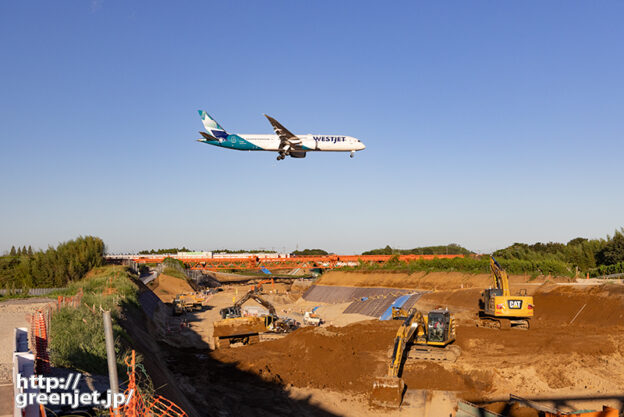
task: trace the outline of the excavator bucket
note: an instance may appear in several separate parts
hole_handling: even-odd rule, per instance
[[[374,382],[369,402],[373,406],[392,408],[397,408],[401,405],[405,388],[404,380],[398,377],[387,376],[385,377],[378,377]]]

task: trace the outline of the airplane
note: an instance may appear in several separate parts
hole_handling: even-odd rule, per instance
[[[308,152],[322,151],[343,152],[349,152],[352,159],[356,151],[365,149],[365,145],[359,140],[351,136],[333,135],[315,135],[311,134],[301,135],[295,135],[285,128],[275,119],[265,114],[275,131],[275,135],[267,134],[228,134],[212,117],[202,110],[198,111],[207,132],[199,132],[203,138],[196,141],[220,147],[238,150],[257,151],[271,151],[278,152],[277,160],[283,160],[287,156],[294,158],[305,158]]]

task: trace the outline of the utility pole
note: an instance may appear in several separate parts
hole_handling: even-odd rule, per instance
[[[116,396],[119,392],[119,387],[116,361],[111,317],[110,311],[103,311],[103,317],[104,327],[106,347],[110,387],[112,398],[116,398]]]

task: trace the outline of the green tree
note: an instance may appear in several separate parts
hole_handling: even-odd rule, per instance
[[[15,247],[16,246],[12,246],[10,252],[10,256],[16,256],[17,254]]]
[[[313,256],[324,255],[328,255],[328,252],[324,250],[320,249],[305,249],[303,250],[297,250],[292,252],[292,255],[301,256]]]
[[[596,260],[599,265],[611,265],[616,264],[620,262],[624,262],[624,227],[620,230],[615,232],[614,236],[607,243],[596,255]]]
[[[28,256],[32,256],[33,255],[33,251],[31,246],[29,244],[27,252]]]

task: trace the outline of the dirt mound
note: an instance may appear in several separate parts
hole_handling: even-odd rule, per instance
[[[528,331],[516,330],[510,330],[504,331],[486,328],[479,328],[475,326],[458,326],[456,343],[462,348],[462,357],[466,354],[477,357],[498,356],[496,357],[519,355],[530,353],[539,354],[542,358],[549,354],[569,354],[573,352],[579,355],[608,355],[616,352],[616,346],[613,341],[605,338],[604,334],[589,334],[585,329],[566,328],[532,328]]]
[[[493,384],[493,375],[491,371],[476,370],[464,373],[448,370],[439,364],[431,362],[422,361],[417,363],[406,365],[403,372],[403,378],[406,384],[409,389],[430,389],[450,391],[457,391],[465,393],[464,395],[469,395],[473,393],[483,394],[491,391]]]
[[[238,364],[239,369],[253,372],[265,379],[284,384],[291,384],[301,387],[329,388],[334,390],[361,393],[368,393],[372,386],[373,379],[384,374],[387,363],[387,353],[400,323],[393,322],[365,321],[342,327],[302,328],[282,339],[238,348],[214,352],[212,356],[223,362]]]
[[[603,327],[607,326],[624,325],[624,286],[609,284],[587,288],[568,286],[544,286],[535,293],[534,300],[536,306],[534,322],[537,327],[552,326],[570,326],[598,326]]]
[[[176,294],[178,294],[195,291],[185,279],[179,278],[163,274],[161,274],[153,283],[151,287],[154,293],[164,302],[170,302],[174,299]]]
[[[455,290],[440,292],[433,292],[425,293],[418,301],[418,305],[426,305],[432,308],[437,306],[446,307],[454,311],[469,311],[475,313],[478,311],[478,301],[481,296],[481,289],[463,289]]]
[[[388,272],[353,272],[331,271],[321,276],[316,285],[350,286],[361,287],[377,287],[436,290],[447,290],[473,288],[486,288],[491,285],[492,279],[489,274],[471,274],[456,272],[417,272],[412,274]],[[510,283],[512,285],[530,282],[534,283],[555,282],[569,282],[570,278],[560,277],[538,277],[533,279],[529,276],[514,275],[509,277]]]
[[[383,321],[372,320],[341,327],[301,328],[283,339],[232,349],[212,352],[213,357],[222,362],[235,364],[241,370],[252,372],[269,381],[286,385],[290,384],[300,387],[311,387],[365,395],[369,395],[375,378],[387,374],[390,350],[399,325],[399,321]],[[409,389],[425,389],[448,390],[461,392],[465,396],[480,396],[492,390],[493,375],[491,371],[475,370],[458,371],[452,367],[448,368],[432,362],[406,363],[402,375]]]

